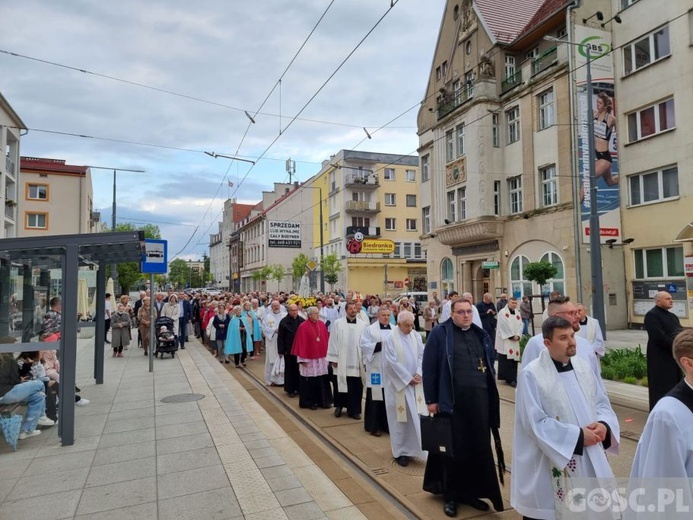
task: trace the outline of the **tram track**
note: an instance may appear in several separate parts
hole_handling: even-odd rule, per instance
[[[311,434],[314,440],[318,442],[321,446],[374,488],[380,497],[397,510],[399,514],[398,518],[404,518],[414,520],[424,520],[430,518],[408,502],[389,485],[378,478],[379,471],[366,467],[355,457],[350,454],[347,449],[332,437],[325,434],[321,429],[306,418],[274,392],[267,388],[263,381],[250,370],[237,370],[231,372],[238,377],[242,377],[251,383],[257,391],[267,398],[269,404],[288,416]]]

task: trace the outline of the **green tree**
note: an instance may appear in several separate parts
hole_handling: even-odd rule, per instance
[[[541,261],[539,262],[531,262],[526,265],[523,272],[525,279],[533,281],[537,283],[541,286],[544,286],[548,280],[557,275],[557,268],[547,261]]]
[[[162,274],[155,274],[154,279],[156,286],[156,288],[160,290],[164,288],[168,282],[168,278],[166,275]],[[152,294],[156,291],[153,289],[151,290]]]
[[[276,264],[271,267],[270,279],[277,281],[277,291],[279,291],[279,286],[281,281],[286,274],[286,270],[284,266],[280,264]]]
[[[292,270],[292,276],[294,281],[301,279],[306,270],[309,259],[304,253],[300,253],[293,259],[291,268]]]
[[[191,280],[191,269],[187,261],[183,259],[177,258],[169,263],[169,272],[168,276],[170,283],[174,285],[177,288],[185,287]]]
[[[263,266],[263,267],[253,272],[251,276],[254,281],[258,282],[267,281],[271,276],[272,268],[269,266]]]
[[[342,265],[337,253],[331,253],[325,256],[324,256],[320,264],[320,268],[324,275],[325,281],[331,285],[334,291],[334,286],[338,280],[338,273],[342,271]]]
[[[130,289],[140,280],[144,278],[140,270],[140,264],[136,262],[130,262],[128,263],[121,263],[117,265],[118,277],[118,281],[121,287],[121,294],[128,294]],[[154,239],[161,239],[161,234],[159,228],[153,224],[148,224],[138,227],[131,223],[121,223],[116,225],[116,231],[144,231],[145,238]]]

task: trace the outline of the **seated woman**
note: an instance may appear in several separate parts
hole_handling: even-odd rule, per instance
[[[57,398],[59,390],[59,384],[48,377],[39,351],[28,351],[21,353],[17,359],[17,362],[20,369],[20,376],[29,376],[31,380],[37,380],[44,383],[44,390],[46,394],[46,410],[39,420],[38,426],[53,426],[57,421]]]
[[[0,353],[0,404],[27,403],[27,408],[21,426],[19,437],[21,440],[41,434],[40,430],[36,430],[40,417],[45,413],[45,395],[43,382],[36,380],[29,380],[29,376],[20,377],[19,367],[12,353]],[[14,343],[14,337],[11,341],[0,341],[4,343]]]

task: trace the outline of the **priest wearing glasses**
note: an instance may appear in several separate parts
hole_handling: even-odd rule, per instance
[[[498,431],[500,424],[500,405],[493,367],[493,343],[487,332],[473,323],[473,305],[466,299],[456,299],[451,305],[451,318],[433,329],[428,337],[423,355],[422,378],[425,400],[430,414],[446,414],[452,416],[452,424],[454,457],[450,457],[429,453],[424,479],[423,489],[434,494],[444,494],[444,513],[451,517],[456,517],[458,502],[482,511],[488,511],[491,507],[482,498],[489,499],[496,511],[503,511],[503,504],[490,441],[492,432],[495,439],[501,477],[504,466]]]

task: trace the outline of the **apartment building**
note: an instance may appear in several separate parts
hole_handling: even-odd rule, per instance
[[[693,1],[659,2],[652,0],[613,0],[622,23],[613,25],[613,34],[616,89],[618,94],[617,127],[623,129],[618,148],[621,165],[621,208],[624,242],[623,246],[628,296],[628,321],[637,326],[643,323],[645,313],[653,306],[652,297],[657,291],[666,290],[672,294],[675,312],[685,327],[693,327],[693,153],[690,115],[693,107]]]
[[[324,162],[320,171],[304,184],[313,191],[313,220],[318,221],[321,206],[323,215],[322,242],[320,235],[320,226],[313,226],[313,257],[320,258],[320,244],[325,255],[335,253],[340,259],[343,267],[334,289],[351,290],[364,294],[370,293],[395,295],[405,290],[405,280],[410,279],[411,290],[425,290],[426,284],[425,256],[421,244],[422,225],[419,163],[417,157],[375,152],[341,150]],[[367,239],[391,240],[394,244],[394,251],[388,254],[372,253],[351,253],[346,244],[360,232]]]
[[[583,223],[584,214],[582,170],[589,171],[582,149],[588,149],[580,131],[587,119],[580,87],[584,82],[577,66],[580,47],[555,41],[608,41],[610,17],[612,13],[610,1],[524,0],[514,2],[512,11],[503,0],[449,0],[446,4],[423,104],[418,116],[419,154],[421,167],[422,231],[422,244],[427,256],[428,290],[444,294],[452,290],[471,292],[478,301],[486,291],[497,297],[504,291],[516,296],[546,294],[554,289],[590,304],[592,290],[589,267],[589,231]],[[602,257],[607,326],[621,328],[627,323],[622,252],[603,246]],[[603,243],[615,237],[621,239],[618,211],[618,187],[602,185],[598,184],[614,207],[600,208]],[[523,275],[526,264],[545,260],[557,268],[557,275],[541,288]],[[610,79],[613,98],[613,78],[609,56],[594,56],[591,64],[605,90]]]
[[[98,219],[93,210],[93,191],[90,167],[66,164],[66,160],[30,157],[21,157],[21,172],[20,201],[17,236],[34,236],[88,233],[98,232]]]
[[[232,268],[232,261],[235,255],[231,251],[231,237],[234,232],[236,225],[244,220],[256,204],[244,204],[238,203],[236,198],[225,200],[222,215],[222,221],[218,223],[218,232],[210,235],[210,243],[209,247],[210,261],[210,270],[213,278],[212,285],[216,288],[226,290],[232,289],[233,273],[237,273],[237,269]]]
[[[0,194],[3,198],[4,211],[0,215],[0,221],[2,225],[0,229],[0,238],[11,238],[17,236],[17,209],[19,197],[18,189],[19,185],[20,140],[21,130],[26,131],[26,126],[21,119],[1,93],[0,94],[0,147],[4,152],[5,160],[0,163]]]

